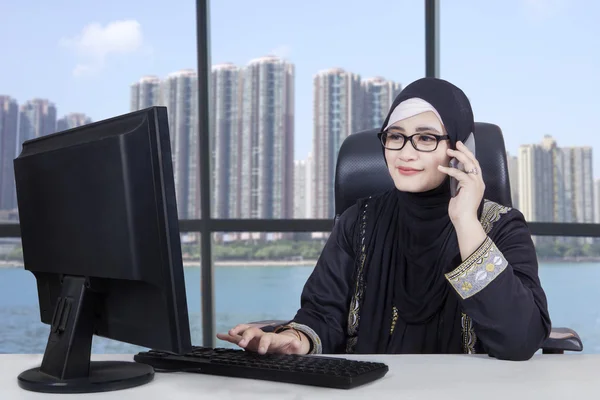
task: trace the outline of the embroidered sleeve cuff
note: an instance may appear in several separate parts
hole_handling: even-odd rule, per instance
[[[301,332],[311,341],[311,351],[307,354],[322,354],[322,344],[320,338],[313,329],[306,325],[301,324],[292,322],[287,325],[288,326]]]
[[[454,288],[459,295],[464,299],[468,298],[476,294],[486,287],[491,282],[507,267],[508,263],[502,254],[496,247],[491,239],[488,236],[481,246],[476,251],[454,270],[445,275],[446,278]]]

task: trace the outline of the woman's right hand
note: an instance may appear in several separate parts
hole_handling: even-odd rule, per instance
[[[310,344],[307,337],[302,333],[297,331],[287,330],[277,333],[263,332],[258,325],[240,324],[233,328],[226,334],[221,333],[217,334],[217,338],[233,343],[246,350],[256,352],[260,354],[270,353],[287,354],[307,354],[310,348]],[[303,340],[299,340],[295,332],[297,332]]]

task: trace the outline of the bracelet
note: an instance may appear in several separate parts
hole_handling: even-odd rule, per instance
[[[294,332],[297,337],[299,341],[302,341],[302,337],[299,331],[296,329],[288,325],[284,325],[275,329],[274,333],[279,334],[279,333],[284,331],[291,330]]]

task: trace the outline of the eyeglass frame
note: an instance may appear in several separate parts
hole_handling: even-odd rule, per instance
[[[394,151],[400,151],[405,147],[408,142],[410,142],[415,150],[421,152],[432,152],[436,151],[439,145],[440,141],[445,140],[450,140],[450,136],[446,134],[447,135],[438,135],[427,133],[417,133],[409,136],[399,132],[394,132],[393,134],[402,136],[404,139],[403,145],[399,148],[392,148],[386,147],[383,141],[384,135],[386,138],[389,133],[385,131],[383,132],[379,132],[378,135],[381,145],[386,149]],[[413,136],[421,136],[423,135],[432,136],[436,138],[436,144],[434,149],[430,150],[424,150],[418,149],[413,140]]]

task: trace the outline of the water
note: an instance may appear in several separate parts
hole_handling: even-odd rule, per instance
[[[313,268],[304,266],[260,267],[227,267],[215,268],[215,297],[217,332],[224,332],[238,323],[267,319],[291,319],[299,306],[299,300],[302,288]],[[540,266],[540,277],[548,298],[550,311],[554,326],[565,326],[576,330],[584,341],[584,353],[600,353],[600,291],[597,287],[600,282],[600,264],[593,263],[575,264],[545,264]],[[35,280],[32,274],[20,268],[0,268],[0,353],[43,353],[50,328],[40,322]],[[185,268],[185,276],[193,344],[201,344],[200,283],[200,268]],[[93,353],[134,353],[144,348],[107,339],[94,337]],[[219,347],[231,347],[227,342],[217,341]]]
[[[291,319],[299,307],[299,299],[303,285],[312,271],[311,267],[302,266],[296,267],[242,267],[228,267],[215,267],[215,291],[216,327],[218,332],[224,332],[239,323],[268,319]],[[21,268],[0,268],[0,353],[44,353],[50,327],[40,322],[36,282],[34,276]],[[200,268],[185,268],[185,280],[191,331],[193,344],[201,344],[202,340],[200,287]],[[144,350],[144,348],[94,336],[92,351],[96,353],[130,353]],[[218,341],[219,347],[234,347],[226,342]]]

